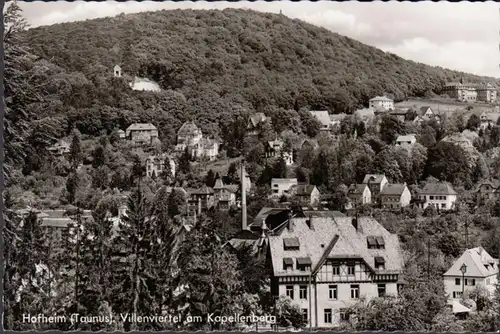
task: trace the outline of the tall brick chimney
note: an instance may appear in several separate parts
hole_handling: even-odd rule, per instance
[[[241,225],[242,230],[247,230],[247,212],[246,195],[246,191],[245,174],[246,176],[245,169],[245,165],[244,160],[242,160],[241,165],[241,173],[240,177],[241,187],[241,199],[242,219],[242,227]]]

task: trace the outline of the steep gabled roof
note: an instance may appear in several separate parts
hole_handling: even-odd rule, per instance
[[[383,180],[385,177],[385,175],[383,174],[366,174],[363,180],[363,184],[369,184],[367,183],[376,184],[380,184]]]
[[[368,186],[366,185],[368,184],[353,184],[349,187],[348,191],[348,194],[356,195],[360,195],[363,194],[363,193]]]
[[[316,186],[308,184],[297,184],[299,185],[292,186],[293,190],[297,196],[310,196],[316,187]]]
[[[467,270],[464,276],[481,277],[487,277],[498,274],[498,260],[494,258],[489,254],[481,247],[477,247],[475,248],[466,250],[455,262],[451,267],[443,276],[462,276],[460,269],[463,264],[467,265]]]
[[[324,110],[322,111],[309,111],[310,114],[314,117],[324,126],[329,126],[331,122],[330,117],[328,113],[329,112]]]
[[[181,126],[177,133],[178,136],[183,136],[181,137],[197,135],[201,133],[201,130],[197,127],[195,123],[191,121],[187,121]]]
[[[380,193],[381,196],[401,196],[403,192],[407,187],[406,183],[402,183],[404,184],[386,184]]]
[[[431,195],[457,195],[456,191],[454,190],[450,184],[443,182],[441,183],[429,183],[424,186],[424,188],[419,191],[420,194]]]
[[[339,234],[339,239],[330,252],[326,255],[327,259],[336,259],[357,258],[362,259],[376,274],[393,273],[401,273],[403,266],[403,259],[398,236],[390,233],[374,219],[369,217],[358,217],[357,222],[358,228],[353,227],[353,217],[338,217],[334,218],[315,218],[310,222],[312,229],[307,222],[310,218],[292,218],[293,229],[284,228],[279,234],[269,236],[269,242],[274,274],[276,276],[300,275],[304,276],[310,274],[293,268],[293,272],[288,272],[283,269],[283,258],[310,258],[312,264],[311,268],[315,267],[321,259],[326,248],[331,243],[332,237]],[[385,249],[368,249],[366,239],[368,235],[381,237],[385,245]],[[285,250],[283,246],[283,239],[297,238],[300,246],[298,250]],[[385,269],[375,269],[375,257],[382,257],[385,261]]]
[[[424,116],[425,114],[428,110],[429,109],[431,109],[431,112],[433,112],[431,107],[429,106],[422,106],[424,107],[420,107],[419,111],[416,113],[420,116]]]
[[[127,131],[125,132],[136,131],[153,130],[157,130],[156,126],[150,123],[133,123],[126,129]]]
[[[377,96],[369,100],[372,101],[383,101],[392,102],[393,100],[385,96]]]
[[[267,118],[265,114],[261,112],[259,112],[254,114],[249,117],[249,120],[252,126],[255,127],[260,123],[266,121]]]

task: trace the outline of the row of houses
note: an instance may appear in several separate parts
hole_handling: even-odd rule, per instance
[[[350,201],[348,208],[355,207],[362,205],[373,204],[379,205],[385,209],[398,209],[409,206],[412,201],[412,195],[406,183],[398,184],[391,184],[384,174],[367,174],[361,184],[354,184],[350,186],[347,195]],[[450,210],[454,208],[454,204],[457,199],[457,194],[453,188],[448,183],[428,183],[423,188],[418,191],[418,196],[413,202],[420,208],[425,209],[430,206],[440,210]]]

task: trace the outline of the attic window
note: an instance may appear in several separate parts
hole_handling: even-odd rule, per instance
[[[385,243],[383,237],[379,236],[378,236],[376,237],[375,237],[377,244],[377,248],[381,249],[385,249]]]
[[[385,259],[382,257],[377,256],[376,258],[375,256],[375,269],[385,269]]]
[[[367,245],[368,249],[376,249],[377,247],[377,243],[375,239],[375,237],[371,236],[367,236]]]
[[[312,262],[310,258],[308,257],[304,257],[300,258],[297,258],[297,269],[301,271],[310,271]]]
[[[285,271],[292,270],[293,268],[293,259],[291,258],[284,258],[283,261],[283,267]]]
[[[489,269],[489,265],[488,264],[484,264],[484,266],[488,271]]]
[[[298,238],[284,238],[283,241],[284,245],[284,249],[285,251],[290,250],[299,250],[300,246]]]

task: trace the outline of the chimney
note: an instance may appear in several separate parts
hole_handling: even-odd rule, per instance
[[[202,198],[198,197],[198,206],[197,204],[198,208],[198,215],[201,215],[201,209],[202,211],[201,203],[201,199]]]
[[[358,219],[357,214],[355,218],[354,216],[352,219],[352,224],[356,230],[357,232],[358,228]]]
[[[309,216],[307,220],[306,221],[306,222],[308,226],[311,230],[314,230],[313,219],[312,215],[310,213]]]
[[[241,165],[241,173],[240,177],[241,187],[241,198],[242,218],[242,230],[247,230],[247,210],[246,199],[245,174],[246,176],[245,169],[244,160],[242,160]]]
[[[263,218],[262,221],[261,230],[262,228],[262,236],[260,237],[265,238],[267,235],[268,229],[267,225],[265,221],[267,219]]]
[[[288,212],[288,230],[292,232],[293,232],[293,227],[294,229],[293,223],[292,216],[293,218],[292,212],[290,209]]]

